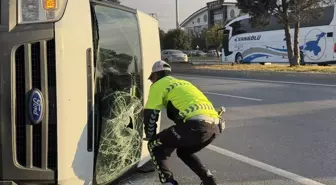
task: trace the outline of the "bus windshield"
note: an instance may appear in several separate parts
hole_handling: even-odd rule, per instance
[[[225,56],[231,55],[233,53],[229,51],[229,46],[230,34],[230,30],[224,30],[223,33],[223,41],[222,45],[224,52]]]

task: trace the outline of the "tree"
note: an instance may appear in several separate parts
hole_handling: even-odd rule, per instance
[[[206,43],[208,47],[209,47],[215,48],[217,55],[217,57],[219,57],[219,53],[218,52],[220,49],[222,45],[223,36],[223,32],[218,30],[223,27],[222,26],[218,24],[216,24],[211,27],[211,28],[207,30],[206,35]]]
[[[197,47],[198,46],[200,50],[202,50],[206,49],[206,29],[204,29],[199,33],[191,32],[190,35],[191,43],[191,47],[192,49],[196,49]]]
[[[164,47],[164,39],[166,34],[165,33],[162,29],[159,28],[159,32],[160,42],[161,49],[165,48]]]
[[[299,32],[300,24],[304,21],[311,21],[312,19],[316,19],[323,13],[324,7],[331,4],[333,0],[252,0],[254,1],[246,0],[237,0],[238,7],[243,13],[247,13],[251,15],[251,23],[257,26],[263,26],[267,25],[271,17],[276,18],[280,24],[283,24],[285,34],[285,38],[287,47],[287,52],[290,66],[295,66],[300,65],[300,55],[299,36]],[[290,34],[291,24],[294,28],[294,44],[292,43],[291,32]]]
[[[191,41],[189,35],[184,31],[180,29],[172,29],[174,30],[169,30],[166,34],[164,38],[164,48],[167,49],[174,49],[185,50],[190,49],[191,45]]]

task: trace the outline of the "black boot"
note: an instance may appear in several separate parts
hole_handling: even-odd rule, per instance
[[[206,174],[206,177],[203,178],[202,181],[201,185],[217,185],[216,179],[214,178],[209,169]]]
[[[200,184],[202,185],[217,185],[216,179],[212,176],[210,177],[207,178],[209,179],[202,180],[204,181]]]
[[[169,180],[165,183],[162,185],[179,185],[177,181],[170,179],[172,180]]]

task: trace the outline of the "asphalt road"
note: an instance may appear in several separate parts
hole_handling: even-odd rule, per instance
[[[209,99],[218,107],[223,105],[228,109],[225,116],[227,123],[225,132],[209,147],[198,154],[203,161],[212,171],[217,178],[219,184],[238,185],[252,185],[267,184],[272,185],[293,184],[336,184],[336,86],[325,85],[304,84],[252,81],[222,78],[186,76],[178,76],[192,82],[206,93]],[[200,181],[174,154],[171,159],[171,166],[177,179],[181,185],[199,185]],[[124,184],[153,185],[159,184],[156,172],[147,174],[136,174]],[[165,117],[163,112],[163,128],[170,126],[170,122]]]

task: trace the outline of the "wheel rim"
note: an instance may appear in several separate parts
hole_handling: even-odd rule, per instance
[[[241,64],[239,63],[241,63],[243,59],[242,60],[242,56],[238,56],[236,62],[237,63]]]

